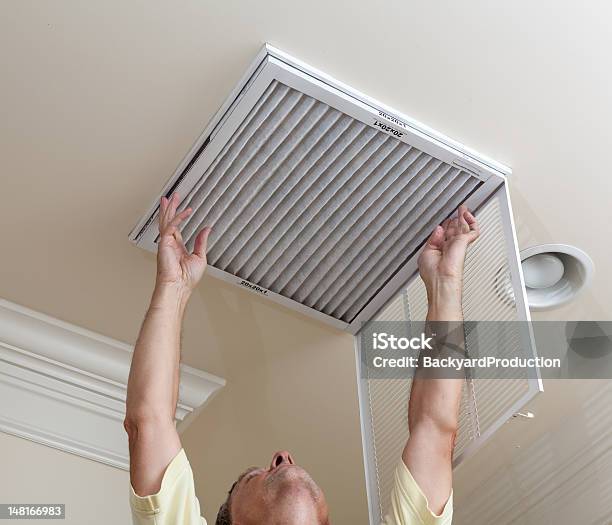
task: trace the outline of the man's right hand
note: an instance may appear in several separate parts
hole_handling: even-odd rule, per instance
[[[462,205],[458,208],[456,217],[447,219],[442,225],[435,228],[419,258],[419,268],[421,277],[428,287],[433,286],[436,282],[451,280],[461,282],[463,275],[463,267],[467,246],[476,240],[479,235],[479,227],[476,219],[468,210],[466,206]]]
[[[419,271],[427,291],[430,314],[446,316],[448,321],[457,320],[461,312],[461,298],[464,264],[467,247],[479,237],[479,226],[475,217],[468,211],[467,206],[459,206],[456,217],[447,219],[441,226],[437,226],[428,240],[418,260]]]
[[[201,279],[206,268],[206,253],[207,241],[211,228],[206,226],[198,233],[194,245],[194,251],[190,254],[186,248],[178,226],[191,214],[192,208],[187,208],[178,214],[176,213],[179,203],[179,195],[175,192],[170,199],[162,196],[160,204],[159,225],[160,237],[157,258],[157,286],[171,285],[185,292],[191,292]]]

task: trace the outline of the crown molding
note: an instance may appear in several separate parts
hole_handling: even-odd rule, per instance
[[[127,382],[133,347],[127,344],[0,299],[0,400],[0,430],[18,436],[123,469],[129,468],[127,437],[123,428]],[[216,392],[225,385],[225,380],[209,373],[181,364],[179,395],[176,414],[176,422],[179,432],[183,431]]]

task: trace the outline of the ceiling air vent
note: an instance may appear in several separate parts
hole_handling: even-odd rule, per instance
[[[266,45],[129,237],[138,245],[152,251],[156,250],[158,198],[178,190],[182,198],[181,208],[191,206],[194,211],[181,232],[190,247],[198,230],[206,224],[214,227],[209,242],[209,273],[354,333],[397,293],[416,271],[416,255],[434,226],[446,218],[463,201],[475,210],[505,182],[508,169],[479,155],[269,46]]]

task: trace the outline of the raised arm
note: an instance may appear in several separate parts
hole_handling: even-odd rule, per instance
[[[128,383],[125,425],[129,440],[130,464],[130,477],[133,488],[138,495],[149,495],[159,491],[164,470],[182,447],[174,422],[176,407],[178,399],[181,325],[185,308],[192,291],[201,278],[206,268],[206,244],[210,228],[205,228],[198,234],[192,255],[187,252],[178,227],[192,212],[189,208],[176,215],[179,199],[178,194],[174,194],[170,199],[161,198],[159,222],[160,237],[157,258],[157,275],[153,295],[134,350]]]
[[[409,426],[410,436],[404,449],[402,459],[428,500],[430,509],[437,514],[441,513],[450,495],[452,484],[452,455],[458,424],[458,416],[463,380],[459,378],[425,378],[422,371],[417,371],[413,380],[409,403]],[[463,321],[461,301],[464,260],[467,248],[479,235],[478,225],[474,216],[462,205],[456,216],[436,228],[430,237],[419,259],[419,271],[427,289],[428,303],[427,321],[436,327],[431,329],[437,334],[436,341],[446,336],[447,342],[457,346],[464,346],[462,330],[457,330],[457,325]]]

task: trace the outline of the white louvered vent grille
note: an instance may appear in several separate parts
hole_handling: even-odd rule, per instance
[[[212,266],[343,321],[350,322],[418,249],[434,225],[446,217],[482,183],[479,179],[400,141],[278,81],[273,81],[247,117],[200,179],[184,203],[195,210],[181,232],[188,245],[192,245],[196,232],[204,225],[213,225],[209,246],[208,260]]]
[[[468,251],[465,269],[463,307],[465,320],[516,321],[518,317],[510,286],[496,286],[499,281],[508,284],[509,278],[508,242],[503,227],[503,219],[498,198],[494,197],[476,213],[481,227],[481,237]],[[395,469],[408,436],[407,407],[411,381],[407,379],[366,378],[361,379],[360,388],[367,390],[364,398],[369,405],[365,411],[369,416],[366,422],[372,442],[366,453],[371,455],[370,464],[374,466],[370,487],[375,483],[378,503],[377,513],[382,517],[389,507],[389,498]],[[496,424],[505,413],[529,391],[530,384],[527,376],[519,379],[472,379],[465,382],[460,412],[459,431],[454,453],[455,459],[459,458]],[[422,280],[416,275],[403,290],[375,317],[374,321],[424,321],[427,311],[427,296]],[[467,353],[476,344],[483,349],[499,342],[489,332],[478,330],[479,341],[468,331],[466,338]],[[511,327],[503,346],[495,355],[517,355],[520,340]]]

